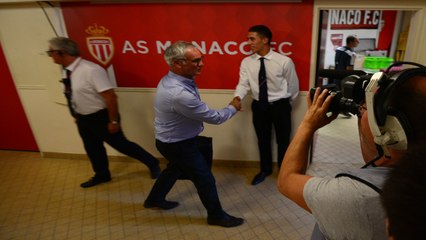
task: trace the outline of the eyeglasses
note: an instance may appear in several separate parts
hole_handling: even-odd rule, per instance
[[[46,51],[46,53],[50,58],[52,56],[54,52],[58,52],[61,50],[50,50]]]
[[[198,65],[199,65],[202,60],[203,62],[204,57],[200,57],[202,58],[197,58],[192,60],[191,62],[194,63],[196,63],[198,67]]]
[[[197,58],[190,61],[190,62],[195,63],[198,67],[203,60],[205,58],[203,57],[199,58]],[[179,59],[175,59],[177,60],[188,61],[190,60],[186,59],[181,58]]]

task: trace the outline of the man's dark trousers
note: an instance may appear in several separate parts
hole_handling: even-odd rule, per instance
[[[253,123],[257,137],[260,156],[260,165],[261,171],[267,173],[267,174],[272,173],[273,168],[272,165],[272,144],[271,146],[272,126],[275,130],[276,141],[278,145],[278,151],[277,155],[278,161],[278,166],[280,167],[285,153],[288,148],[291,130],[291,106],[288,99],[281,99],[271,103],[265,108],[261,106],[258,101],[254,100],[252,104]]]
[[[104,146],[104,141],[112,147],[118,151],[126,155],[136,159],[145,164],[150,168],[156,165],[158,160],[155,158],[141,147],[135,143],[130,141],[126,138],[121,130],[112,134],[108,132],[108,127],[109,119],[107,110],[104,109],[92,114],[86,115],[77,115],[77,124],[80,135],[83,141],[84,147],[92,165],[93,170],[95,173],[95,178],[106,178],[110,177],[108,158],[106,150]]]
[[[206,209],[207,209],[208,217],[220,219],[224,217],[224,213],[218,195],[214,177],[206,160],[204,158],[203,154],[200,150],[198,137],[193,138],[173,143],[165,143],[158,140],[156,142],[156,146],[159,151],[169,162],[167,166],[163,171],[155,183],[147,199],[149,201],[156,202],[160,202],[164,201],[166,196],[169,192],[177,180],[181,178],[182,174],[194,183],[201,201]]]

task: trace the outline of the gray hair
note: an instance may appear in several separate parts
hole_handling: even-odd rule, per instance
[[[54,50],[62,51],[64,52],[71,56],[77,57],[81,55],[80,54],[79,48],[77,43],[70,39],[65,37],[56,37],[49,40],[49,43],[53,51]]]
[[[188,42],[182,41],[178,41],[174,43],[166,49],[164,54],[164,58],[167,64],[171,67],[172,67],[175,60],[177,60],[182,59],[182,60],[186,59],[185,53],[186,53],[187,48],[194,48],[196,47],[192,44]]]

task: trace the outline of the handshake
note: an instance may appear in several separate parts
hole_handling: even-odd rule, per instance
[[[240,111],[242,107],[241,102],[241,98],[238,96],[237,96],[233,98],[232,101],[228,104],[234,106],[238,112],[239,111]]]

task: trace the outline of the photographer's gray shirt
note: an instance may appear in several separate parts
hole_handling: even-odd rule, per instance
[[[378,240],[383,239],[387,239],[385,227],[385,212],[382,207],[379,194],[370,187],[360,182],[347,177],[331,178],[312,177],[306,184],[304,190],[304,199],[316,220],[319,228],[326,238],[339,240],[348,239]]]

